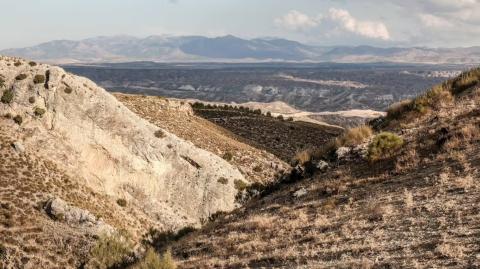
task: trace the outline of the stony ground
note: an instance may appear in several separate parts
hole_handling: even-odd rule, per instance
[[[392,158],[375,163],[359,159],[341,161],[332,165],[328,171],[292,185],[285,185],[277,192],[254,201],[245,207],[216,221],[201,231],[186,238],[174,247],[174,252],[184,268],[446,268],[480,268],[480,194],[479,179],[480,108],[479,89],[474,89],[472,94],[459,97],[455,103],[418,119],[408,124],[397,125],[391,128],[405,139],[405,146]]]
[[[274,180],[278,172],[289,168],[289,165],[265,150],[261,150],[242,142],[241,138],[229,131],[219,126],[200,117],[194,115],[192,110],[189,104],[179,101],[171,100],[160,97],[136,95],[114,94],[118,100],[125,104],[129,109],[154,124],[186,140],[191,142],[198,147],[204,149],[228,160],[231,164],[235,165],[250,182],[257,182],[266,183]]]

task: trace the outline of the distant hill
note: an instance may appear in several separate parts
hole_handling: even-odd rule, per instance
[[[84,63],[107,62],[144,61],[175,62],[207,62],[215,61],[238,62],[279,61],[345,62],[349,63],[368,62],[397,62],[420,63],[452,63],[461,64],[480,63],[480,47],[457,48],[381,48],[366,46],[325,47],[308,45],[285,39],[276,39],[260,38],[248,40],[229,35],[220,37],[186,36],[173,37],[167,36],[153,36],[142,38],[127,36],[97,37],[78,41],[64,40],[53,41],[26,48],[13,48],[0,51],[2,55],[17,56],[54,63]]]

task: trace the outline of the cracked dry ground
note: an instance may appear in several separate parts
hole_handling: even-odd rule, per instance
[[[480,195],[479,176],[480,112],[477,100],[472,103],[464,100],[454,106],[404,127],[403,134],[406,144],[396,157],[378,163],[356,160],[338,163],[328,171],[306,180],[290,185],[285,185],[277,192],[254,201],[245,207],[212,223],[202,231],[192,234],[174,246],[173,252],[181,262],[182,268],[364,268],[480,268]],[[438,139],[445,130],[446,125],[451,136],[445,144],[438,146]],[[304,196],[295,199],[292,193],[304,187],[308,193]]]

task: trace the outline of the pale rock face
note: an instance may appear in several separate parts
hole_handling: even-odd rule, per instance
[[[18,130],[23,136],[21,143],[27,151],[34,152],[58,164],[91,187],[115,199],[124,198],[132,205],[143,211],[164,228],[175,229],[187,225],[195,225],[217,211],[230,211],[236,207],[235,196],[237,192],[232,183],[237,179],[246,181],[239,171],[221,158],[199,148],[163,130],[165,137],[156,137],[155,132],[160,129],[130,111],[111,95],[88,79],[71,75],[60,68],[41,64],[32,67],[23,60],[21,66],[13,66],[16,59],[0,56],[0,74],[4,77],[5,85],[0,94],[7,89],[14,89],[14,101],[8,104],[0,103],[0,113],[23,116],[23,122]],[[47,83],[33,84],[33,77],[38,74],[47,76]],[[47,110],[42,116],[35,115],[34,111],[37,107]],[[230,184],[220,184],[216,181],[222,177],[229,179]],[[26,74],[27,78],[23,80],[14,79],[20,74]]]

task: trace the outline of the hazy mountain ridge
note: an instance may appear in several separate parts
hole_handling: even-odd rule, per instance
[[[283,39],[267,39],[259,38],[248,40],[229,35],[224,37],[182,36],[177,37],[163,36],[151,36],[144,38],[139,38],[128,36],[96,37],[78,41],[64,40],[56,40],[25,48],[13,48],[0,51],[4,55],[17,56],[55,63],[82,63],[105,62],[140,61],[177,62],[206,62],[210,61],[241,62],[276,61],[315,62],[340,62],[344,63],[375,62],[436,63],[465,64],[480,63],[480,47],[458,48],[427,48],[423,47],[403,48],[398,47],[386,48],[381,48],[369,46],[346,46],[326,47],[303,44],[299,42]]]

